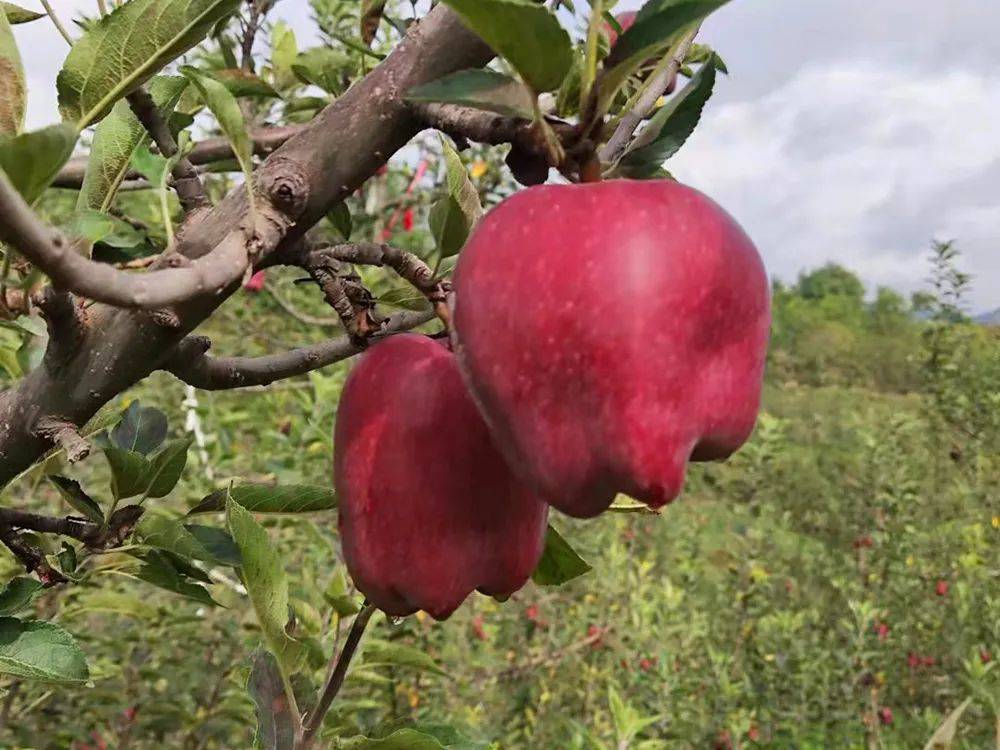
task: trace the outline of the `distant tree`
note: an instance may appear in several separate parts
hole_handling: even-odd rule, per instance
[[[796,289],[797,293],[805,299],[818,300],[833,296],[846,297],[861,303],[864,296],[864,286],[859,277],[851,271],[836,263],[829,263],[819,269],[800,276]]]

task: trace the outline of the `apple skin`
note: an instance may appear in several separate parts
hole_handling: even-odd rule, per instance
[[[615,18],[621,28],[621,33],[626,32],[634,23],[637,15],[637,11],[625,11],[616,15]],[[608,36],[609,42],[609,46],[613,46],[619,37],[618,31],[609,23],[605,22],[605,30]]]
[[[535,568],[544,547],[548,506],[516,480],[494,446],[489,431],[468,394],[453,355],[444,344],[416,334],[398,334],[375,344],[362,356],[345,383],[338,410],[335,432],[334,480],[339,499],[339,524],[344,558],[356,586],[375,605],[392,616],[405,616],[422,609],[438,620],[447,618],[474,589],[503,599],[522,587]]]
[[[670,180],[616,180],[575,185],[544,185],[520,191],[491,211],[478,225],[459,258],[455,274],[455,349],[464,377],[510,466],[549,503],[571,516],[591,517],[605,510],[620,491],[658,509],[681,492],[687,460],[718,460],[732,454],[752,433],[758,410],[770,321],[770,290],[762,260],[748,237],[724,210],[698,191]]]

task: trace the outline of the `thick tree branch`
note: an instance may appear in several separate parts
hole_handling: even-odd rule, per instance
[[[601,161],[608,164],[616,162],[623,154],[635,130],[652,111],[660,97],[669,92],[675,86],[678,73],[693,44],[700,27],[695,28],[686,33],[658,66],[646,84],[644,89],[632,108],[621,118],[612,135],[600,152]]]
[[[293,136],[303,131],[307,125],[290,125],[278,127],[265,128],[250,132],[255,154],[259,156],[267,156]],[[204,139],[195,145],[186,157],[192,165],[201,166],[235,158],[229,141],[223,137]],[[54,187],[77,189],[81,187],[88,163],[87,157],[76,157],[67,162],[53,182]],[[138,172],[129,171],[124,179],[131,181],[141,181],[141,176]],[[139,182],[142,187],[149,187]]]
[[[267,264],[276,247],[292,245],[335,204],[351,193],[423,127],[403,97],[409,89],[462,69],[482,66],[492,58],[492,51],[445,6],[440,5],[411,27],[404,39],[380,65],[319,114],[256,169],[255,184],[268,198],[252,244],[257,267]],[[87,337],[71,360],[55,371],[42,364],[8,391],[0,394],[0,486],[31,465],[49,446],[33,432],[40,417],[57,415],[82,425],[104,404],[167,362],[181,338],[194,329],[240,286],[238,278],[215,294],[213,289],[173,307],[179,326],[169,329],[134,311],[103,305],[91,306]],[[178,232],[176,253],[192,260],[227,253],[220,245],[236,230],[243,254],[246,250],[241,229],[249,214],[246,192],[241,186],[210,210],[194,212]],[[287,205],[295,209],[295,223],[277,208]]]
[[[0,238],[8,242],[50,278],[55,285],[90,299],[121,307],[154,308],[166,307],[202,294],[218,294],[234,281],[242,277],[249,263],[245,234],[242,230],[233,231],[211,255],[187,264],[182,268],[169,268],[142,274],[134,274],[118,270],[110,265],[93,261],[81,255],[63,235],[42,222],[23,199],[4,174],[0,174]]]
[[[277,354],[258,357],[234,357],[214,358],[207,354],[210,343],[205,337],[195,336],[180,342],[173,356],[161,367],[189,385],[208,390],[218,390],[267,385],[275,381],[303,374],[321,368],[359,353],[368,341],[416,327],[433,319],[433,313],[404,312],[392,316],[384,322],[378,333],[359,345],[349,336],[329,340],[309,347],[300,348]]]
[[[178,154],[178,146],[165,120],[161,115],[153,99],[144,88],[140,87],[128,94],[127,99],[131,109],[159,149],[161,155],[169,159]],[[183,209],[186,213],[209,205],[209,201],[197,171],[191,161],[185,156],[178,159],[172,168],[173,186]]]

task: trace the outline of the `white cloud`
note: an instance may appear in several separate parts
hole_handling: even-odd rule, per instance
[[[833,258],[858,271],[870,284],[889,284],[909,290],[919,287],[928,272],[924,261],[931,238],[956,238],[965,253],[965,267],[979,277],[972,300],[976,309],[1000,305],[994,286],[1000,271],[994,258],[1000,238],[996,180],[982,179],[1000,163],[1000,140],[987,124],[1000,121],[1000,81],[970,71],[956,70],[929,75],[901,68],[874,67],[858,60],[833,62],[805,68],[779,88],[753,101],[708,106],[700,128],[669,166],[679,178],[711,194],[740,220],[759,246],[773,274],[786,278]],[[991,184],[995,199],[983,203],[982,188]]]

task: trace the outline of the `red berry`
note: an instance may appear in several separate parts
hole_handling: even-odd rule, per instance
[[[878,713],[879,721],[884,725],[891,725],[893,722],[893,713],[891,709],[887,707],[882,707]]]
[[[907,661],[908,665],[911,669],[915,669],[920,666],[921,662],[921,658],[913,652],[909,652],[907,656]]]
[[[525,618],[532,622],[537,622],[539,617],[539,609],[537,604],[530,604],[525,611]]]
[[[982,664],[989,664],[992,660],[992,655],[990,651],[984,648],[980,652],[980,659]]]
[[[936,585],[935,590],[936,595],[940,597],[948,596],[949,590],[949,584],[947,580],[939,580]]]
[[[922,660],[922,664],[927,667],[935,666],[936,662],[935,657],[931,656],[924,656]]]
[[[472,625],[473,631],[476,638],[481,641],[487,641],[488,637],[485,631],[483,618],[480,614],[473,618]]]
[[[262,270],[253,274],[250,279],[247,280],[243,287],[246,291],[256,294],[263,289],[266,279],[266,271]]]
[[[876,622],[874,625],[874,629],[877,634],[879,641],[884,642],[888,637],[890,630],[890,626],[884,622]]]
[[[752,725],[747,732],[747,737],[750,741],[754,742],[758,741],[760,737],[760,733],[759,729],[756,725]]]
[[[414,224],[414,214],[413,209],[407,208],[403,214],[402,221],[403,227],[405,231],[412,231]]]

